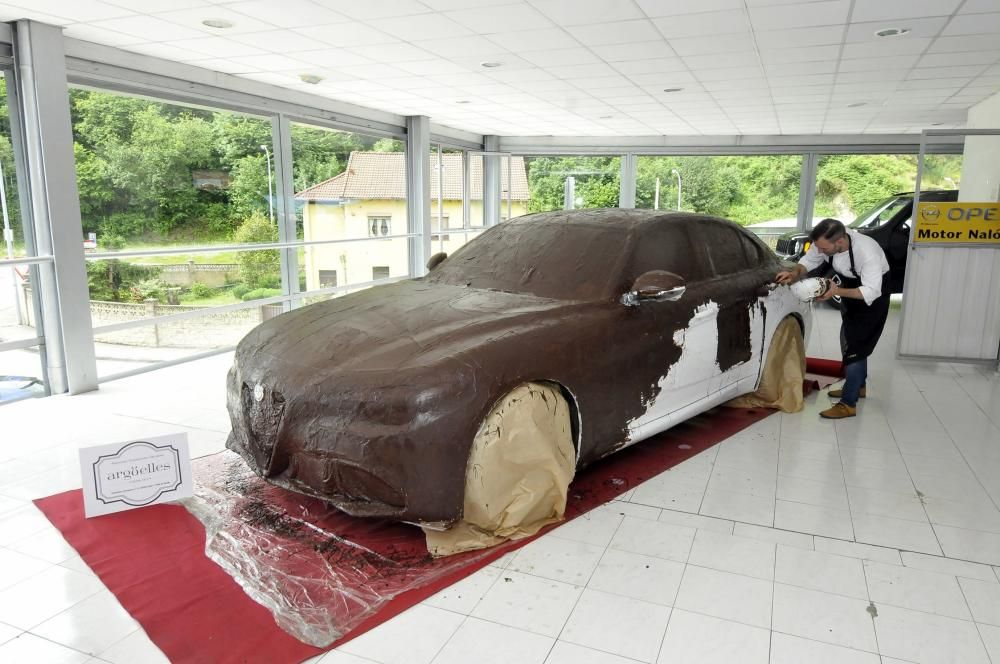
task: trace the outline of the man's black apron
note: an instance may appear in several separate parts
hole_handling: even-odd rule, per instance
[[[891,285],[888,271],[882,274],[881,295],[869,305],[862,299],[842,298],[842,313],[841,346],[844,366],[865,359],[872,354],[883,331],[889,312]],[[853,276],[847,276],[835,271],[840,287],[845,289],[861,287],[862,281],[856,270],[852,241],[849,245],[850,270]],[[829,261],[832,269],[832,256]]]

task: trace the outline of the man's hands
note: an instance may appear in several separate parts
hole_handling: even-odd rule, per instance
[[[842,296],[842,289],[836,284],[831,281],[828,289],[825,293],[815,298],[815,301],[826,301],[836,296]]]
[[[774,282],[780,284],[790,284],[798,280],[805,271],[804,267],[800,265],[796,265],[792,270],[778,272],[774,278]]]

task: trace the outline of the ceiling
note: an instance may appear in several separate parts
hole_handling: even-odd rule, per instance
[[[1000,90],[1000,2],[996,0],[366,0],[112,0],[9,0],[0,6],[0,20],[28,18],[65,26],[67,36],[278,85],[397,114],[430,116],[435,123],[481,134],[579,136],[836,134],[918,132],[923,129],[962,127],[969,107]],[[888,28],[907,29],[902,36],[877,37],[876,31]],[[322,77],[316,85],[301,81],[302,73]],[[208,27],[204,20],[222,21],[232,27]]]

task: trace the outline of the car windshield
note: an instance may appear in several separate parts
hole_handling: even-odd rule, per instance
[[[853,222],[848,226],[855,229],[872,229],[880,227],[889,221],[903,208],[911,203],[912,198],[908,197],[894,197],[881,202],[871,210],[860,216]]]
[[[432,282],[535,295],[541,297],[566,300],[588,300],[601,299],[609,295],[609,285],[628,236],[625,228],[615,225],[516,221],[502,223],[461,248],[428,275],[427,280]]]

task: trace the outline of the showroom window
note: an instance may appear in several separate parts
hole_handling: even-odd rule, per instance
[[[48,393],[46,371],[45,347],[42,343],[43,332],[40,320],[40,270],[52,268],[46,260],[32,260],[39,255],[27,212],[23,216],[18,184],[19,168],[23,167],[19,144],[13,136],[7,94],[7,83],[14,84],[11,69],[1,68],[0,73],[0,213],[2,217],[2,253],[0,257],[0,404],[32,396],[42,396]]]
[[[337,271],[335,270],[319,270],[319,284],[321,288],[329,288],[338,286]]]
[[[511,207],[511,218],[534,212],[573,209],[618,207],[619,199],[621,157],[616,156],[516,156],[511,159],[512,180]]]
[[[386,279],[390,277],[390,270],[389,266],[372,266],[372,280]]]

